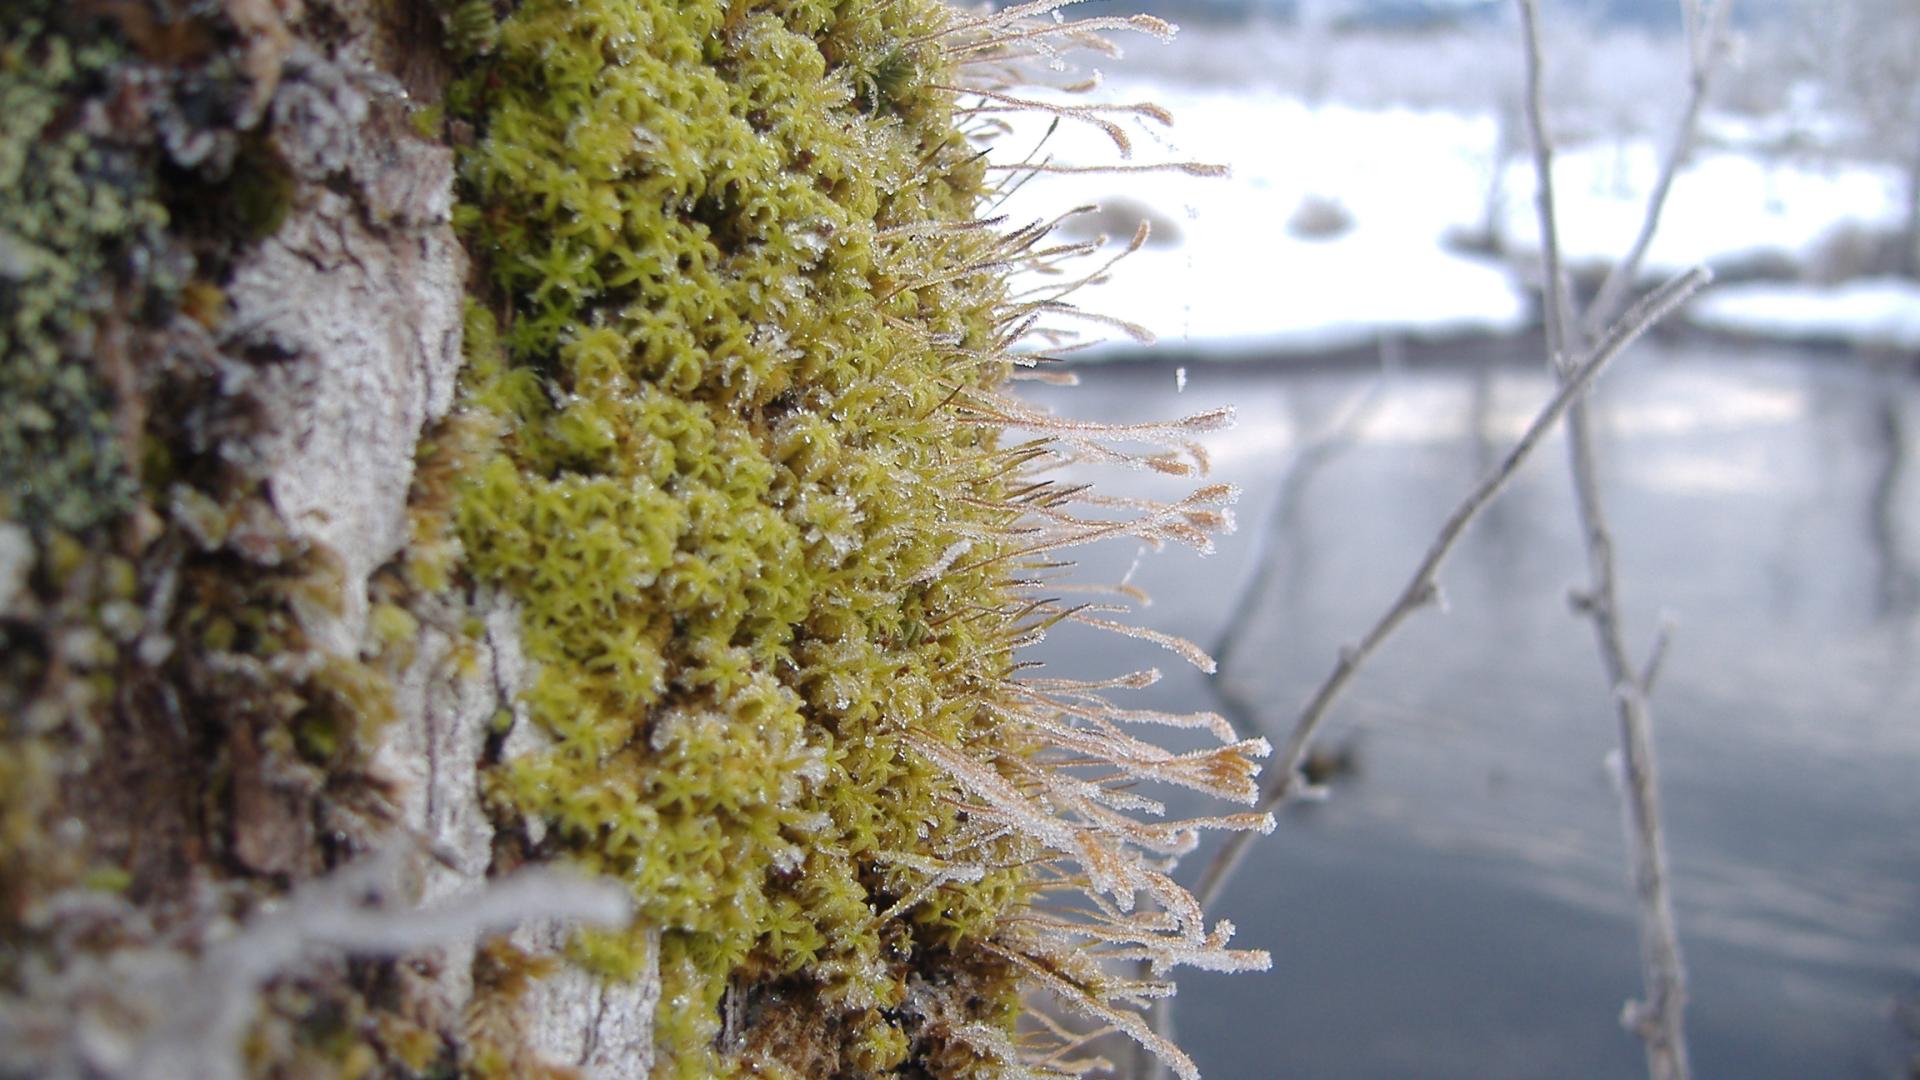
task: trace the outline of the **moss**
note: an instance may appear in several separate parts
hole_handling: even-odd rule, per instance
[[[50,0],[0,10],[0,393],[0,516],[32,524],[32,613],[0,624],[0,925],[62,882],[122,883],[137,904],[163,906],[199,872],[260,896],[326,870],[390,812],[366,758],[422,618],[450,614],[409,594],[478,586],[514,597],[537,674],[520,703],[549,741],[484,777],[504,863],[565,857],[628,882],[641,907],[636,927],[576,939],[566,961],[610,981],[658,967],[664,990],[656,1028],[664,1076],[991,1076],[1004,1070],[1027,975],[1096,984],[1098,958],[1063,976],[1013,937],[1041,889],[1067,879],[1044,859],[1077,854],[1053,827],[1034,743],[1005,720],[1015,642],[1061,614],[1011,581],[1036,484],[1016,474],[1038,449],[999,450],[991,400],[1022,314],[1005,303],[1000,273],[1018,243],[969,226],[988,187],[978,154],[955,131],[935,0],[532,0],[447,7],[447,35],[468,66],[444,103],[414,117],[457,143],[462,201],[456,219],[475,258],[463,402],[420,448],[410,550],[374,581],[370,658],[325,656],[313,641],[342,585],[338,563],[289,537],[236,447],[252,436],[246,392],[226,389],[206,334],[228,318],[223,276],[302,194],[264,138],[164,101],[166,117],[234,153],[183,160],[157,132],[104,128],[115,45],[75,45],[34,21]],[[358,1073],[379,1067],[537,1076],[511,1008],[544,964],[500,946],[476,962],[477,999],[462,1032],[398,1014],[349,971],[278,982],[264,1000],[251,1061],[262,1071]],[[232,62],[246,35],[208,9],[166,31],[139,5],[111,5],[146,74],[231,106],[245,88]],[[453,671],[473,675],[486,624],[456,606]],[[96,833],[67,851],[47,824],[68,816]],[[501,711],[489,752],[510,742],[513,711]],[[1130,953],[1146,930],[1111,932]],[[1103,870],[1125,861],[1088,843]]]
[[[706,1076],[748,1066],[739,1048],[715,1048],[723,998],[779,984],[788,1013],[813,1018],[801,1038],[756,1042],[752,1068],[872,1076],[904,1068],[916,1038],[900,1008],[908,981],[973,964],[965,947],[1029,895],[1024,869],[940,887],[895,919],[875,916],[926,883],[929,853],[959,847],[966,816],[954,781],[902,746],[905,729],[953,745],[1009,738],[984,707],[983,692],[1005,665],[1003,624],[953,616],[1004,607],[1011,587],[995,562],[914,584],[960,537],[992,537],[1006,522],[952,494],[1003,502],[1000,478],[955,467],[993,452],[994,435],[941,409],[959,384],[990,386],[1006,374],[1001,364],[955,365],[956,348],[989,351],[1002,286],[992,273],[951,273],[980,259],[986,240],[961,233],[903,246],[883,234],[892,227],[971,220],[986,183],[934,80],[939,54],[914,44],[945,16],[937,5],[800,2],[712,4],[534,0],[492,28],[489,56],[451,91],[450,108],[477,132],[461,159],[461,228],[486,267],[485,302],[469,318],[469,406],[499,419],[498,443],[470,470],[450,514],[472,579],[506,589],[524,604],[524,643],[540,670],[524,701],[554,745],[504,766],[492,780],[497,806],[544,821],[576,860],[631,882],[645,923],[661,929],[664,996],[657,1032],[669,1075]],[[1010,1027],[1011,975],[977,998],[991,1023]],[[998,840],[979,855],[1018,864],[1017,841]],[[616,975],[620,948],[602,945],[591,967]]]

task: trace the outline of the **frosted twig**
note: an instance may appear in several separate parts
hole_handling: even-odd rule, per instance
[[[1584,316],[1582,331],[1591,336],[1612,319],[1638,275],[1657,230],[1674,181],[1691,152],[1701,116],[1724,46],[1730,0],[1681,0],[1685,12],[1690,61],[1688,98],[1672,132],[1661,165],[1661,170],[1645,206],[1639,230],[1627,255],[1611,267]]]
[[[1655,640],[1639,676],[1639,683],[1650,695],[1664,667],[1664,663],[1670,648],[1674,622],[1669,618],[1663,618],[1656,632]]]
[[[1575,325],[1564,267],[1558,245],[1557,214],[1552,173],[1552,147],[1544,114],[1543,59],[1538,29],[1536,5],[1530,0],[1518,0],[1525,47],[1525,118],[1530,133],[1534,168],[1539,181],[1535,198],[1543,262],[1544,321],[1546,326],[1550,357],[1556,373],[1564,374],[1573,361],[1565,331]]]
[[[1711,274],[1698,268],[1667,283],[1626,315],[1569,375],[1496,467],[1451,513],[1396,600],[1357,644],[1342,649],[1334,667],[1301,712],[1256,807],[1263,811],[1274,809],[1294,791],[1306,753],[1327,713],[1361,666],[1412,614],[1435,601],[1438,572],[1470,525],[1505,488],[1559,420],[1613,360],[1658,321],[1706,284]],[[1194,893],[1204,907],[1215,899],[1243,857],[1251,836],[1239,834],[1229,838],[1207,867]]]
[[[1686,976],[1671,902],[1648,689],[1665,645],[1656,643],[1653,660],[1638,671],[1629,655],[1621,622],[1614,543],[1599,485],[1589,411],[1584,393],[1575,400],[1568,416],[1569,461],[1589,563],[1590,583],[1579,609],[1591,620],[1616,711],[1622,749],[1621,787],[1633,881],[1638,898],[1642,972],[1648,1001],[1629,1005],[1622,1020],[1644,1042],[1651,1080],[1688,1080],[1691,1072],[1683,1019],[1686,996]],[[1604,287],[1582,325],[1572,314],[1558,264],[1550,143],[1546,133],[1538,72],[1542,64],[1536,0],[1518,0],[1529,76],[1527,113],[1537,175],[1543,249],[1548,252],[1546,321],[1553,365],[1565,385],[1571,384],[1563,359],[1571,337],[1608,315],[1609,295],[1622,293],[1652,237],[1673,178],[1690,144],[1718,45],[1700,42],[1699,33],[1718,34],[1727,6],[1717,2],[1711,20],[1702,17],[1701,0],[1687,0],[1693,51],[1693,97],[1663,161],[1661,179],[1650,199],[1634,249]]]

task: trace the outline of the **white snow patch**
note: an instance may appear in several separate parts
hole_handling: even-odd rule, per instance
[[[1771,258],[1799,261],[1836,227],[1896,223],[1901,213],[1901,178],[1896,168],[1856,164],[1824,165],[1783,158],[1770,161],[1751,153],[1713,152],[1698,155],[1676,177],[1647,258],[1647,269],[1657,273],[1677,272],[1701,263],[1716,264]],[[1555,155],[1554,178],[1562,256],[1571,266],[1607,266],[1626,253],[1639,229],[1649,194],[1659,174],[1660,151],[1651,139],[1634,138],[1570,147]],[[1534,172],[1530,161],[1513,161],[1507,167],[1503,228],[1514,250],[1539,251]]]
[[[1178,127],[1136,134],[1132,164],[1185,161],[1228,164],[1233,174],[1225,180],[1176,174],[1042,175],[1025,185],[1003,209],[1016,221],[1047,217],[1077,203],[1146,208],[1179,230],[1173,244],[1144,247],[1115,269],[1111,280],[1082,289],[1071,300],[1090,311],[1119,315],[1187,346],[1336,347],[1366,343],[1388,334],[1428,336],[1518,330],[1527,318],[1528,302],[1501,266],[1445,250],[1443,237],[1476,224],[1483,211],[1496,129],[1492,119],[1444,112],[1316,107],[1265,91],[1231,92],[1131,83],[1107,87],[1109,100],[1151,100],[1173,111]],[[1113,163],[1104,135],[1065,124],[1043,150],[1058,165]],[[1309,198],[1336,200],[1353,218],[1353,227],[1333,237],[1296,237],[1286,227],[1298,207]],[[1014,135],[1000,140],[995,160],[1016,162],[1031,149],[1046,125],[1022,117]],[[1133,223],[1101,219],[1117,243],[1130,237]],[[1060,280],[1031,275],[1022,283],[1037,288]]]
[[[1175,114],[1174,128],[1142,121],[1132,127],[1133,154],[1119,163],[1105,134],[1067,121],[1033,158],[1073,166],[1200,161],[1230,166],[1226,180],[1167,173],[1038,175],[997,209],[1016,223],[1046,219],[1075,204],[1105,204],[1106,209],[1068,227],[1109,233],[1116,252],[1144,214],[1155,222],[1153,242],[1068,300],[1087,310],[1140,323],[1183,352],[1242,355],[1363,345],[1386,338],[1511,333],[1527,325],[1533,305],[1528,286],[1501,260],[1462,253],[1447,238],[1493,234],[1524,259],[1538,249],[1532,168],[1522,149],[1499,165],[1500,131],[1491,113],[1312,105],[1269,87],[1210,88],[1124,77],[1106,82],[1101,101],[1153,101]],[[1809,162],[1749,147],[1702,151],[1678,176],[1646,265],[1649,276],[1693,266],[1767,260],[1804,265],[1835,228],[1891,228],[1899,223],[1901,182],[1897,170],[1876,164]],[[1658,170],[1657,146],[1648,138],[1571,141],[1557,154],[1555,170],[1563,253],[1575,268],[1604,268],[1630,248]],[[1844,290],[1811,315],[1823,335],[1884,342],[1896,324],[1900,342],[1913,342],[1910,301],[1897,305],[1881,283]],[[1315,236],[1292,236],[1286,226],[1303,204],[1333,202],[1352,215],[1351,229]],[[991,155],[998,164],[1015,164],[1034,151],[1050,118],[1018,115]],[[1755,317],[1742,327],[1756,333],[1800,332],[1795,324]],[[1068,280],[1029,272],[1019,285],[1042,290]],[[1742,304],[1709,301],[1697,310],[1733,310]],[[1814,301],[1802,297],[1791,310],[1807,312]]]
[[[1896,279],[1869,279],[1828,287],[1801,285],[1746,285],[1722,287],[1703,296],[1688,309],[1689,318],[1698,325],[1737,333],[1811,341],[1834,341],[1869,347],[1920,349],[1920,282]]]

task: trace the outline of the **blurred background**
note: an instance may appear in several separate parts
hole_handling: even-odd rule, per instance
[[[1611,502],[1631,647],[1672,634],[1654,701],[1678,920],[1693,979],[1689,1026],[1697,1075],[1751,1078],[1920,1077],[1920,497],[1911,457],[1920,418],[1920,5],[1910,0],[1740,1],[1699,127],[1640,278],[1642,288],[1704,261],[1720,281],[1609,370],[1594,397],[1602,481]],[[1151,0],[1077,5],[1068,16],[1146,11],[1182,25],[1172,45],[1133,38],[1093,95],[1049,100],[1158,103],[1176,122],[1127,121],[1132,164],[1227,164],[1226,179],[1172,172],[1038,174],[997,207],[1016,224],[1092,204],[1063,229],[1115,252],[1145,219],[1150,241],[1072,301],[1153,330],[1153,349],[1126,336],[1070,356],[1081,386],[1022,391],[1073,416],[1129,423],[1234,404],[1239,425],[1209,442],[1217,477],[1240,485],[1239,528],[1209,556],[1116,543],[1080,558],[1086,580],[1127,580],[1155,597],[1141,621],[1208,645],[1224,662],[1210,679],[1141,643],[1061,629],[1042,648],[1050,666],[1080,674],[1159,665],[1169,676],[1133,705],[1223,709],[1223,690],[1252,705],[1241,721],[1278,742],[1335,659],[1389,604],[1446,517],[1552,393],[1538,326],[1539,236],[1522,102],[1522,53],[1512,0]],[[1209,1077],[1631,1077],[1645,1075],[1640,1044],[1617,1023],[1623,1003],[1641,994],[1635,908],[1607,757],[1618,741],[1592,632],[1566,601],[1587,574],[1562,446],[1555,442],[1474,529],[1442,575],[1448,606],[1415,616],[1337,705],[1315,760],[1331,798],[1289,808],[1216,906],[1276,962],[1269,976],[1182,977],[1179,1037]],[[1544,0],[1542,12],[1562,249],[1583,294],[1629,249],[1690,89],[1691,57],[1677,0]],[[994,158],[1072,166],[1122,162],[1109,138],[1090,124],[1006,114]],[[1181,481],[1086,468],[1107,492],[1176,497]],[[1212,850],[1206,845],[1179,868],[1190,885]]]

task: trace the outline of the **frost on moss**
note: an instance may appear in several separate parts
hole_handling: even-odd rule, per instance
[[[901,925],[875,916],[927,878],[915,859],[963,826],[952,784],[900,746],[908,724],[950,743],[988,734],[972,688],[1006,662],[993,637],[963,615],[1004,602],[1001,575],[986,568],[902,588],[959,538],[994,523],[949,498],[955,483],[993,489],[990,437],[959,428],[939,409],[956,379],[988,383],[1002,372],[956,370],[951,343],[988,348],[999,283],[984,274],[933,283],[965,242],[901,249],[886,229],[970,218],[983,175],[938,95],[912,92],[914,55],[895,44],[928,31],[939,14],[922,4],[689,5],[541,1],[499,26],[496,52],[454,95],[480,133],[463,161],[468,237],[489,264],[501,314],[472,319],[473,401],[506,419],[497,454],[474,470],[455,513],[473,575],[508,588],[524,602],[528,650],[544,667],[527,700],[552,749],[510,764],[497,779],[499,799],[550,824],[577,858],[632,882],[645,919],[662,928],[668,1008],[660,1033],[683,1075],[708,1075],[722,995],[797,984],[827,1029],[832,1070],[889,1071],[907,1056],[899,1019],[909,975],[947,958],[1025,887],[1017,870],[934,893]],[[894,71],[883,99],[866,73],[884,57]],[[773,1058],[822,1050],[763,1045]]]
[[[1122,835],[1112,808],[1151,804],[1025,761],[1043,753],[1123,746],[1150,770],[1215,769],[1238,795],[1250,743],[1180,760],[1075,718],[1093,710],[1013,688],[1015,645],[1071,613],[1029,598],[1015,577],[1044,569],[1026,521],[1068,501],[1019,469],[1042,449],[1000,446],[1010,342],[1032,321],[1004,296],[1005,261],[1046,234],[973,227],[990,185],[979,152],[955,130],[952,9],[934,2],[529,0],[498,24],[473,3],[451,9],[451,37],[471,54],[447,110],[465,131],[458,220],[485,276],[468,318],[468,414],[494,434],[464,474],[443,526],[424,518],[419,551],[461,550],[466,575],[517,598],[537,678],[523,699],[544,746],[502,764],[488,780],[500,820],[530,820],[548,848],[631,884],[643,926],[659,930],[663,1002],[655,1037],[670,1075],[999,1075],[1009,1069],[1022,985],[1044,985],[1108,1009],[1105,968],[1064,958],[1046,919],[1023,920],[1041,889],[1065,882],[1046,861],[1075,858],[1114,905],[1097,919],[1137,957],[1164,931],[1233,964],[1193,910],[1131,923],[1134,891],[1185,896],[1125,848],[1183,851],[1190,829]],[[613,979],[634,966],[639,933],[581,938],[574,960]],[[1213,519],[1177,510],[1190,534]]]

